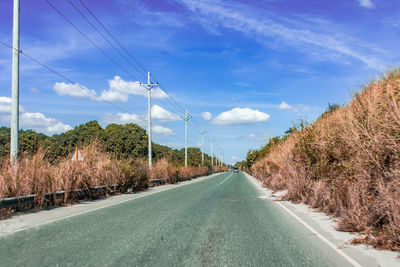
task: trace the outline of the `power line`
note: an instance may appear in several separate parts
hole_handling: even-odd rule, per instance
[[[130,73],[123,67],[118,63],[109,55],[102,49],[97,45],[96,45],[94,41],[93,41],[85,34],[71,21],[59,10],[48,0],[45,1],[59,14],[59,15],[71,25],[83,36],[96,48],[103,54],[112,62],[123,71],[128,75],[135,80],[139,80],[137,78]]]
[[[64,79],[69,82],[77,86],[96,97],[98,97],[98,95],[85,87],[75,82],[69,78],[62,74],[58,72],[52,68],[46,65],[35,58],[26,53],[21,50],[19,50],[20,53],[21,54],[22,54],[28,58],[33,61],[50,71]],[[101,100],[106,103],[107,103],[124,112],[130,113],[130,112],[119,106],[111,102],[106,100]],[[0,41],[0,45],[1,44],[9,48],[14,50],[18,50],[18,49],[14,48],[11,46],[7,44]]]
[[[123,50],[133,59],[145,73],[146,71],[142,64],[125,48],[95,15],[83,2],[84,1],[79,0],[84,8],[85,8],[99,24],[109,35],[121,48]],[[124,56],[118,50],[99,30],[95,27],[79,9],[69,0],[70,3],[76,10],[100,35],[104,40],[112,46],[114,50],[116,50],[118,54],[122,57],[133,67],[142,75],[147,76],[141,72]],[[154,82],[159,84],[160,89],[161,87],[161,92],[165,95],[170,103],[177,108],[178,112],[184,113],[185,111],[175,100],[159,82],[154,78]],[[91,40],[81,31],[69,20],[53,5],[47,0],[48,3],[68,22],[79,32],[83,35],[97,48],[103,52],[107,57],[111,59],[111,57],[102,50]],[[134,79],[138,80],[137,78],[133,77]],[[114,63],[116,61],[112,60]],[[124,70],[126,73],[128,71]],[[128,75],[133,76],[128,73]]]
[[[143,70],[145,76],[146,71],[147,71],[139,61],[129,52],[107,28],[97,17],[87,6],[82,0],[79,0],[82,5],[88,12],[98,23],[107,33],[125,52],[125,53],[129,55],[136,64]]]
[[[146,79],[146,75],[139,70],[136,66],[132,64],[130,60],[124,55],[113,45],[111,41],[106,38],[103,33],[101,33],[97,27],[92,23],[90,21],[81,11],[71,0],[67,0],[70,4],[81,16],[99,35],[118,53],[125,61],[137,71]]]
[[[144,73],[147,71],[146,70],[140,62],[126,49],[103,23],[98,18],[88,7],[82,0],[79,0],[82,5],[88,12],[98,23],[107,33],[119,46],[143,71]],[[154,83],[158,83],[161,90],[167,97],[168,100],[176,107],[177,107],[178,111],[184,113],[185,109],[180,106],[161,84],[155,77],[153,73],[152,78],[154,81]],[[99,32],[95,26],[94,26],[86,19],[92,26],[95,30]],[[140,71],[135,67],[135,68],[140,74]],[[145,78],[145,74],[142,73],[142,74]],[[69,0],[70,4],[72,2]],[[102,34],[103,38],[105,38]],[[115,48],[113,45],[112,46]]]
[[[49,5],[65,20],[71,25],[82,35],[96,48],[106,56],[109,60],[135,80],[139,80],[130,73],[123,67],[118,63],[85,34],[70,20],[48,0],[46,0]],[[132,60],[138,65],[141,70],[145,72],[146,70],[143,66],[117,39],[97,17],[88,7],[83,1],[79,0],[81,4],[88,12],[98,23],[107,33]],[[71,0],[68,0],[71,5],[98,34],[122,57],[139,73],[142,75],[145,75],[133,64],[113,45],[109,39],[105,37],[93,23],[82,13],[78,7],[71,2]],[[159,84],[160,91],[166,96],[168,100],[172,107],[178,111],[178,113],[185,112],[185,109],[180,106],[178,102],[169,94],[165,88],[153,75],[155,82]],[[189,124],[194,128],[197,128],[197,132],[201,131],[201,126],[194,117],[193,122],[198,125]],[[160,103],[164,100],[159,99]]]
[[[48,66],[21,50],[19,50],[21,54],[48,70],[53,73],[67,81],[77,86],[91,94],[96,97],[98,95],[94,93],[90,90],[83,86],[77,83],[71,79],[60,73]],[[106,100],[101,101],[113,106],[121,111],[128,113],[130,113],[129,111],[111,102]],[[18,50],[7,44],[0,41],[0,44],[4,46],[13,50]],[[183,142],[180,140],[175,136],[170,136],[170,138],[172,138],[179,143]]]

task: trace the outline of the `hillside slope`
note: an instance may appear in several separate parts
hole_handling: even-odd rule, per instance
[[[309,126],[295,131],[271,148],[265,156],[252,165],[251,171],[254,176],[263,181],[264,185],[275,190],[288,189],[285,199],[308,204],[338,218],[338,226],[340,230],[361,232],[365,235],[354,242],[365,242],[381,248],[400,250],[400,70],[394,70],[379,80],[368,84],[360,93],[356,94],[348,105],[323,114],[318,120]]]

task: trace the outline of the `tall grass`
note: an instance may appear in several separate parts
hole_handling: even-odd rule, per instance
[[[149,184],[149,179],[160,179],[164,183],[175,183],[180,181],[187,180],[208,174],[208,168],[204,166],[192,167],[184,167],[173,165],[164,158],[157,161],[150,172],[148,168],[147,161],[143,159],[114,159],[109,154],[99,151],[97,141],[81,149],[84,160],[79,162],[71,161],[69,157],[56,164],[50,164],[45,150],[40,150],[31,156],[21,157],[17,165],[13,166],[9,161],[4,159],[0,164],[0,198],[14,197],[34,194],[37,195],[32,206],[41,207],[45,205],[54,203],[46,203],[44,195],[50,192],[63,191],[67,192],[63,200],[58,200],[58,204],[74,201],[74,194],[71,193],[77,189],[88,189],[95,186],[107,186],[118,185],[119,191],[124,192],[128,190],[136,191],[148,188]]]
[[[360,93],[356,94],[348,105],[337,109],[323,115],[313,124],[301,130],[294,132],[285,140],[274,147],[268,155],[254,164],[251,169],[254,176],[263,181],[265,185],[276,190],[288,189],[285,199],[304,203],[337,217],[339,230],[363,232],[366,237],[363,241],[378,247],[389,249],[400,250],[400,74],[399,70],[394,70],[380,80],[367,85]]]

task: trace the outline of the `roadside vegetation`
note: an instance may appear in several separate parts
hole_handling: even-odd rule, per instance
[[[162,183],[175,183],[226,170],[226,167],[211,167],[209,156],[205,154],[205,164],[201,166],[201,151],[197,148],[188,148],[188,167],[184,167],[184,150],[172,149],[166,146],[153,144],[153,168],[149,172],[147,157],[147,139],[146,130],[135,124],[127,124],[123,125],[111,124],[104,129],[95,121],[91,121],[65,133],[49,137],[30,130],[20,132],[20,158],[17,166],[12,166],[9,161],[9,141],[10,129],[5,127],[0,128],[0,198],[4,198],[36,194],[35,203],[29,207],[41,207],[49,205],[70,203],[76,200],[72,192],[77,189],[87,189],[97,186],[111,187],[117,185],[117,189],[107,190],[108,194],[118,192],[132,192],[149,188],[151,179],[160,179]],[[50,203],[43,197],[47,192],[67,191],[64,199]],[[83,157],[83,161],[76,162],[71,159],[77,145]]]
[[[361,242],[370,244],[378,248],[389,249],[400,251],[400,71],[395,69],[379,80],[371,82],[359,93],[355,94],[349,104],[345,106],[330,105],[327,111],[311,124],[300,123],[291,129],[282,137],[276,137],[259,150],[249,152],[245,161],[237,163],[242,169],[250,171],[252,175],[261,180],[265,186],[277,191],[287,190],[284,199],[307,204],[337,218],[339,230],[362,233],[353,243]]]

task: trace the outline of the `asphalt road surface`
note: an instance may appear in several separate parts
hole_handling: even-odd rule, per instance
[[[349,263],[298,222],[275,203],[260,197],[260,193],[250,181],[241,173],[223,173],[212,178],[135,199],[116,205],[100,209],[0,237],[0,266],[194,266],[349,266]]]

